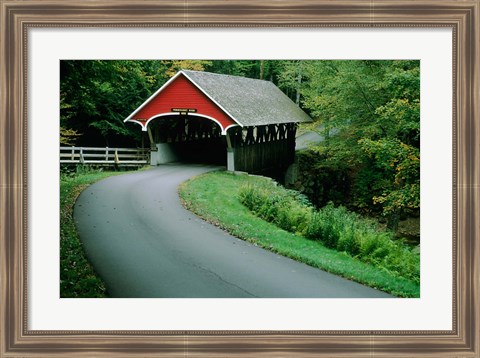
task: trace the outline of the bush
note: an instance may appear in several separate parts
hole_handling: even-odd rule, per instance
[[[335,208],[331,202],[328,205],[314,214],[307,226],[305,234],[307,238],[322,241],[326,247],[337,248],[341,235],[345,228],[351,225],[351,219],[348,215],[347,211],[343,207]],[[345,236],[342,241],[346,240]]]
[[[393,240],[393,233],[380,230],[374,222],[362,218],[357,214],[348,211],[343,207],[335,207],[330,203],[312,215],[305,234],[307,238],[322,241],[325,246],[346,252],[362,261],[387,270],[393,274],[419,282],[419,255],[400,242]]]
[[[327,247],[346,252],[362,261],[384,269],[395,275],[413,280],[418,283],[420,274],[419,255],[400,242],[393,240],[393,233],[380,230],[377,224],[371,220],[365,219],[341,206],[335,207],[331,202],[318,211],[314,210],[306,197],[294,191],[285,189],[271,180],[266,180],[257,185],[248,185],[241,187],[239,192],[240,200],[243,204],[258,216],[270,222],[287,231],[302,235],[310,239],[320,241]]]
[[[240,188],[239,194],[240,200],[246,207],[257,215],[265,220],[273,223],[284,230],[296,233],[302,233],[305,229],[313,210],[306,197],[297,192],[283,188],[273,181],[265,180],[259,185],[246,185]]]

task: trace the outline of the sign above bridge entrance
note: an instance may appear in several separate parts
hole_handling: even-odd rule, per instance
[[[197,111],[197,109],[193,108],[171,108],[171,112],[179,112],[181,114],[196,113]]]

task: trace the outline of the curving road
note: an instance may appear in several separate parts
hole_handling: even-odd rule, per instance
[[[293,297],[392,297],[384,293],[358,284],[267,251],[231,236],[216,227],[205,222],[182,207],[177,194],[177,186],[188,178],[218,168],[201,165],[169,164],[145,171],[108,178],[88,187],[78,198],[74,211],[74,217],[79,234],[91,262],[98,273],[105,281],[111,297],[168,297],[175,298],[186,297],[222,298],[259,297],[270,298]]]

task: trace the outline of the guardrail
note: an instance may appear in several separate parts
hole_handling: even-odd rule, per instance
[[[60,149],[60,163],[63,164],[109,165],[122,166],[140,166],[149,164],[149,149],[120,148],[98,147],[68,147],[62,146]]]

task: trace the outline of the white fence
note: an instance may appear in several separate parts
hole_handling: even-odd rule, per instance
[[[150,160],[149,154],[151,150],[147,149],[143,149],[98,147],[70,147],[62,146],[60,149],[60,163],[63,164],[110,165],[123,166],[140,166],[149,164]]]

